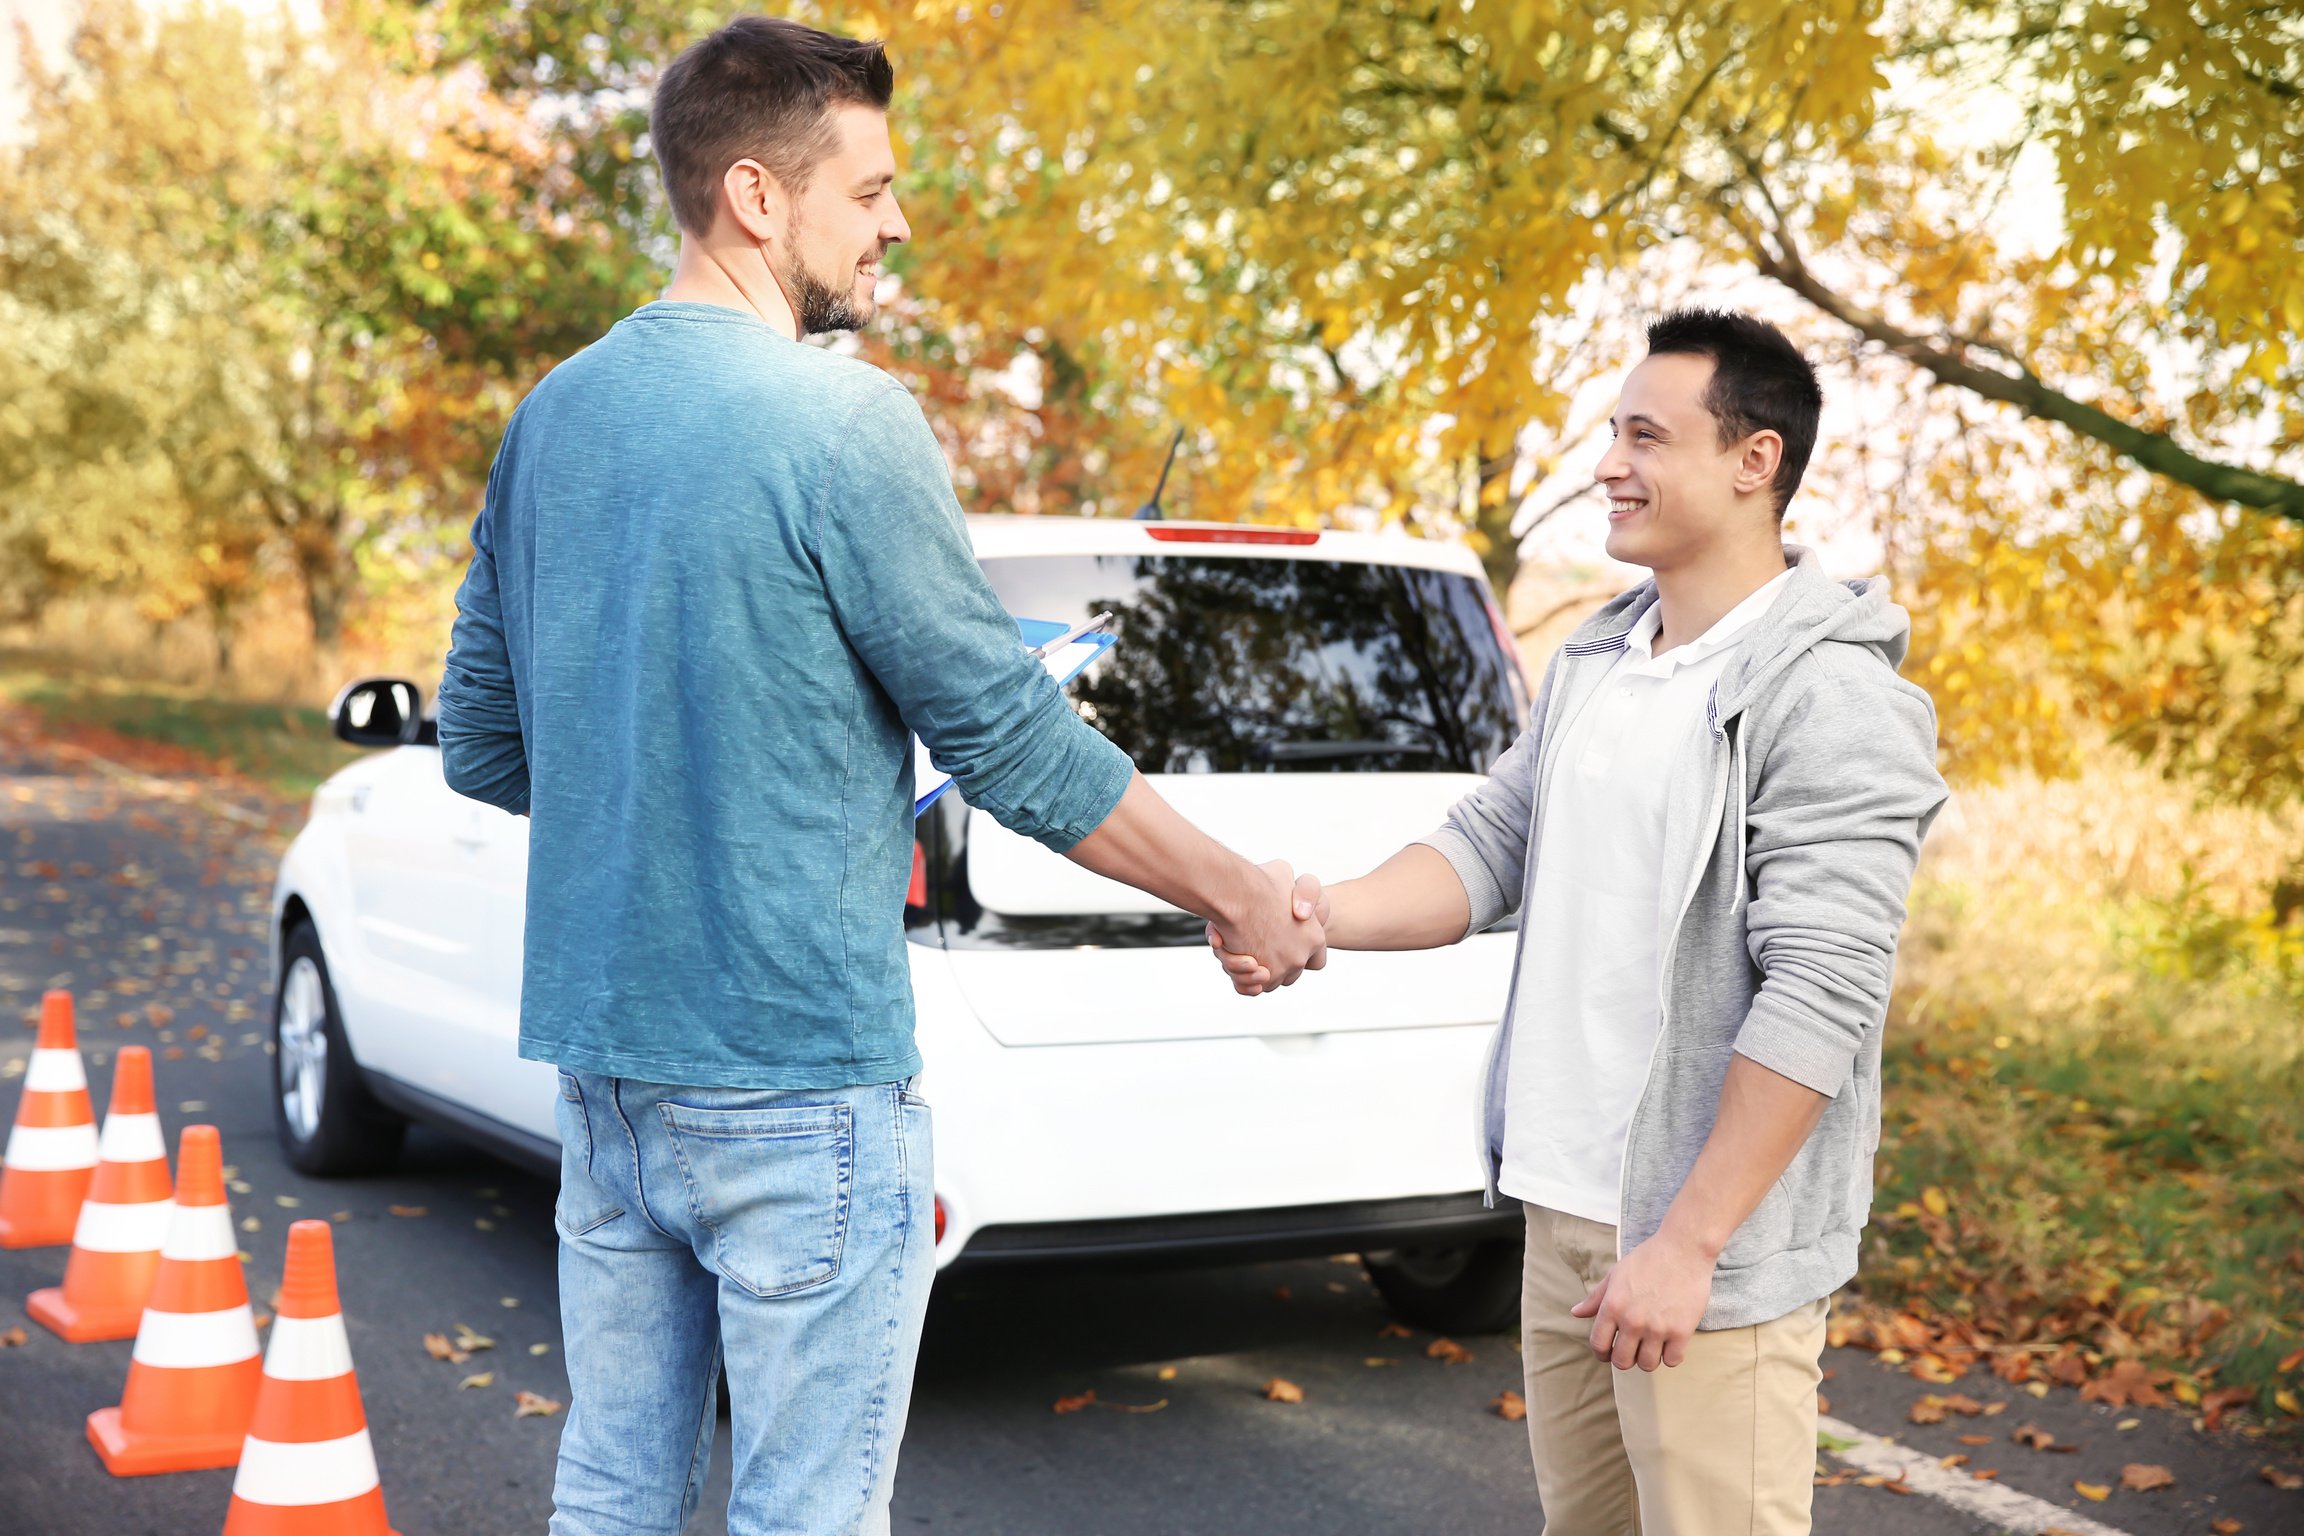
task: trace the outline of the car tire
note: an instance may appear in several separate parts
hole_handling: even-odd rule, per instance
[[[368,1090],[344,1034],[336,997],[316,930],[308,923],[299,923],[286,935],[273,1013],[273,1100],[277,1135],[287,1162],[301,1174],[335,1176],[378,1172],[393,1164],[405,1139],[406,1121],[379,1106]]]
[[[1442,1333],[1491,1333],[1516,1328],[1520,1308],[1523,1243],[1507,1239],[1444,1249],[1403,1249],[1367,1256],[1366,1269],[1372,1282],[1393,1313],[1404,1323]]]

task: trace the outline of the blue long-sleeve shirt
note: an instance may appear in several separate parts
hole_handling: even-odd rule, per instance
[[[461,793],[532,817],[520,1053],[565,1067],[665,1083],[767,1088],[829,1087],[894,1081],[919,1069],[901,914],[911,859],[913,775],[907,735],[915,731],[973,805],[1061,852],[1102,823],[1129,783],[1128,758],[1075,716],[981,576],[938,444],[908,391],[873,366],[794,342],[753,316],[715,305],[647,305],[546,377],[516,411],[493,466],[439,697],[439,735],[447,781]]]

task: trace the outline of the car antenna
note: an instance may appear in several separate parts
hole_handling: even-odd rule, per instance
[[[1150,500],[1135,511],[1131,520],[1146,521],[1164,521],[1161,500],[1168,477],[1184,435],[1183,428],[1177,427],[1154,492]]]

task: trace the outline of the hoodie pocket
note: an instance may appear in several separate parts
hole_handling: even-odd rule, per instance
[[[1788,1172],[1773,1184],[1758,1206],[1737,1229],[1717,1261],[1716,1268],[1720,1270],[1740,1269],[1764,1261],[1793,1246],[1792,1222],[1794,1203],[1787,1185]]]

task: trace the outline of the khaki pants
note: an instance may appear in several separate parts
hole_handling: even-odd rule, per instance
[[[1683,1364],[1650,1372],[1618,1371],[1589,1348],[1589,1321],[1568,1315],[1617,1259],[1615,1227],[1529,1205],[1523,1296],[1523,1354],[1530,1439],[1548,1536],[1805,1536],[1810,1531],[1820,1365],[1829,1303],[1822,1298],[1767,1324],[1693,1335]]]

